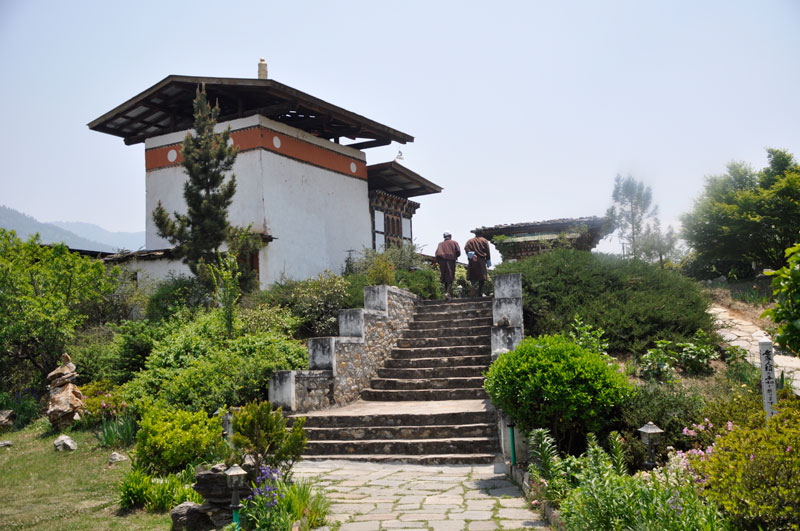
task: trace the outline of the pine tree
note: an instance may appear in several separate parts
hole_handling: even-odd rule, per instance
[[[658,212],[657,206],[651,208],[652,198],[651,188],[636,180],[630,175],[624,178],[620,175],[616,175],[615,185],[612,196],[613,204],[607,211],[606,216],[613,221],[619,232],[621,240],[627,244],[630,256],[639,260],[642,256],[639,240],[646,228],[648,219],[655,217]]]
[[[194,134],[188,132],[182,144],[183,168],[188,177],[184,185],[184,197],[187,207],[186,215],[175,212],[172,217],[166,212],[160,200],[152,215],[159,235],[175,246],[174,251],[190,268],[196,276],[199,272],[199,266],[203,263],[216,263],[218,250],[225,240],[229,225],[226,212],[236,191],[235,175],[231,173],[226,182],[226,173],[231,171],[238,152],[238,147],[227,145],[231,135],[230,127],[221,133],[215,133],[214,129],[220,110],[218,105],[210,107],[204,88],[199,90],[193,103],[194,115]]]

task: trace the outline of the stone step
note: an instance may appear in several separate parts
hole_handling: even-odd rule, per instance
[[[422,358],[387,359],[383,367],[397,369],[422,368],[444,367],[467,366],[483,366],[488,369],[488,367],[491,363],[491,356],[488,354],[484,355],[446,356],[441,356]]]
[[[400,379],[376,378],[371,380],[371,388],[377,390],[409,390],[432,389],[457,389],[461,388],[465,389],[482,388],[484,379],[481,375],[477,377],[462,377],[444,378]]]
[[[408,338],[404,337],[397,340],[396,346],[400,348],[418,348],[431,347],[454,346],[490,346],[491,343],[489,334],[477,335],[449,336],[441,337],[422,337]]]
[[[443,321],[451,323],[457,323],[464,319],[487,318],[491,320],[492,316],[492,311],[490,307],[489,309],[470,309],[450,311],[434,312],[415,312],[413,319],[414,322],[439,322]]]
[[[470,366],[437,367],[427,368],[379,368],[376,375],[381,378],[396,379],[420,379],[470,377],[477,377],[481,376],[488,370],[488,366],[484,365]]]
[[[402,463],[422,465],[458,465],[499,463],[503,461],[501,455],[492,453],[469,453],[465,454],[441,454],[419,455],[387,455],[383,454],[315,455],[303,456],[304,460],[313,461],[342,460],[381,463]]]
[[[325,428],[370,426],[374,427],[385,426],[433,426],[484,423],[496,425],[497,412],[491,409],[482,411],[465,411],[442,413],[411,413],[360,415],[310,415],[306,417],[305,428],[321,427]],[[304,417],[303,413],[287,417],[290,422],[297,417]]]
[[[424,328],[416,327],[410,327],[402,332],[402,339],[427,338],[461,337],[478,335],[490,337],[491,329],[491,319],[485,319],[483,324],[476,324],[472,326],[452,326],[448,325],[436,326],[429,326]],[[429,325],[433,323],[429,321],[428,322],[416,323],[412,322],[408,325],[418,325],[422,324]]]
[[[482,299],[471,299],[455,301],[422,301],[418,303],[415,309],[416,314],[462,311],[467,310],[491,310],[492,306],[492,300],[488,298]]]
[[[362,399],[368,401],[419,401],[452,400],[485,399],[489,397],[481,386],[480,388],[429,389],[403,390],[390,390],[366,389],[362,390],[361,395]]]
[[[482,424],[449,425],[431,426],[366,426],[321,428],[317,427],[305,429],[309,440],[324,441],[344,440],[403,439],[409,440],[416,439],[434,439],[480,437],[497,437],[496,425]]]
[[[393,348],[391,352],[390,359],[396,359],[394,360],[423,358],[444,357],[482,356],[490,354],[490,344],[484,345],[470,345],[450,346],[411,348]]]
[[[476,327],[483,327],[490,328],[492,325],[492,316],[486,317],[473,317],[465,319],[461,319],[456,322],[430,321],[409,321],[407,330],[403,334],[417,330],[440,330],[442,335],[447,335],[447,332],[453,331],[453,335],[460,335],[474,329]]]
[[[397,454],[410,455],[445,454],[494,453],[499,447],[499,442],[497,438],[481,437],[464,437],[466,438],[416,439],[391,439],[318,441],[310,440],[304,454],[305,456],[320,455],[337,455],[344,456],[364,454],[382,454],[386,455]]]

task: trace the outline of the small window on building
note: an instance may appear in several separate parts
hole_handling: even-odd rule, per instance
[[[411,219],[407,218],[402,218],[402,238],[405,240],[412,241],[412,230]]]
[[[383,251],[385,243],[385,213],[379,210],[373,210],[374,234],[374,249],[380,252]]]

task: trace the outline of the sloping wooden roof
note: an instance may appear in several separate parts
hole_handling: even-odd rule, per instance
[[[436,193],[440,193],[443,188],[394,161],[367,166],[368,180],[368,190],[382,190],[397,196],[405,198]]]
[[[581,227],[585,227],[590,230],[604,233],[604,235],[610,233],[603,229],[609,228],[609,224],[607,218],[603,217],[591,216],[592,217],[572,218],[565,218],[550,220],[512,224],[499,225],[488,227],[480,227],[470,231],[478,236],[482,236],[490,239],[495,236],[501,235],[506,236],[515,236],[534,235],[544,233],[559,233],[572,230]]]
[[[389,144],[393,141],[401,143],[413,142],[414,137],[270,79],[222,78],[170,75],[163,80],[89,123],[88,127],[93,130],[121,137],[127,145],[139,143],[150,137],[191,128],[193,123],[193,101],[200,86],[204,84],[210,103],[218,102],[221,110],[218,120],[225,121],[257,114],[335,142],[342,138],[361,139],[348,145],[356,149],[363,149]]]

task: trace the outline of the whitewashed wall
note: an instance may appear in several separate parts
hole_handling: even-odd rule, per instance
[[[301,279],[312,277],[327,269],[340,274],[348,251],[371,247],[371,225],[366,181],[283,156],[262,148],[239,153],[234,167],[237,183],[237,191],[229,211],[229,219],[232,224],[242,226],[252,225],[254,230],[267,233],[276,239],[260,252],[259,275],[263,287],[283,277]],[[168,212],[186,212],[182,188],[186,177],[181,166],[172,166],[148,171],[146,177],[146,249],[163,249],[171,245],[158,236],[151,214],[160,200]],[[362,152],[332,143],[259,116],[230,121],[232,130],[260,125],[309,143],[361,161],[366,159]],[[147,149],[173,144],[182,140],[186,132],[153,137],[145,142]],[[227,123],[218,124],[218,130],[227,127]]]

